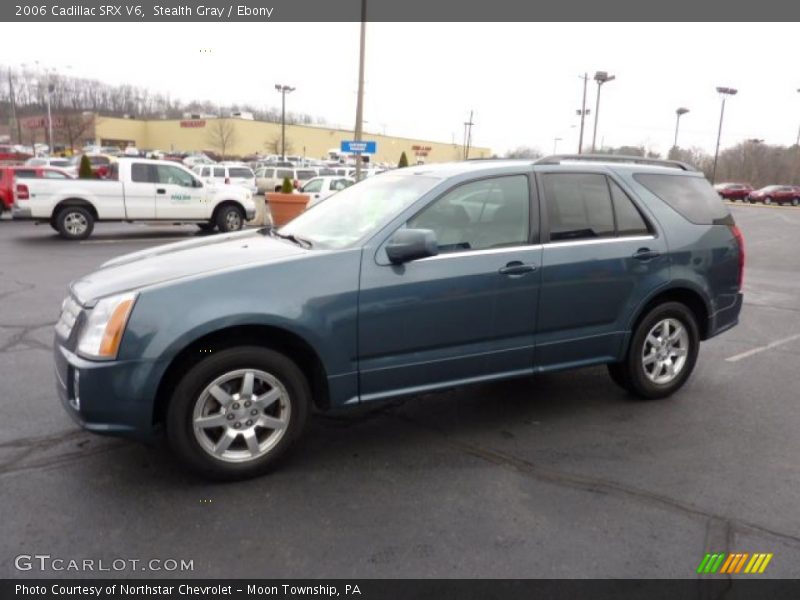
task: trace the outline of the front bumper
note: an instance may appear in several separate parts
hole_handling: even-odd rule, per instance
[[[146,383],[147,377],[152,371],[152,363],[141,361],[113,361],[101,362],[85,360],[64,347],[57,336],[54,343],[54,356],[57,393],[67,413],[82,427],[94,433],[126,437],[149,442],[156,436],[157,430],[153,423],[154,391]]]
[[[254,219],[256,215],[256,210],[254,209],[246,209],[246,220],[249,221]]]

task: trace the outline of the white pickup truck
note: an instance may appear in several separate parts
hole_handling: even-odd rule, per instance
[[[110,169],[108,178],[103,180],[82,179],[68,180],[28,179],[16,184],[12,214],[15,219],[31,219],[42,222],[47,222],[65,238],[72,240],[85,239],[90,235],[96,221],[163,221],[173,223],[196,223],[201,229],[209,231],[218,228],[224,232],[242,229],[245,220],[253,219],[256,210],[252,193],[245,188],[233,185],[204,183],[188,169],[173,162],[132,158],[120,158]]]

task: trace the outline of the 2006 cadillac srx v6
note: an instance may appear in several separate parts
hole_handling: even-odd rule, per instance
[[[174,451],[186,465],[211,478],[239,478],[264,472],[297,440],[312,409],[325,410],[448,387],[605,363],[613,380],[637,398],[670,396],[687,381],[698,357],[699,343],[737,324],[742,301],[743,239],[721,199],[701,173],[679,163],[618,157],[560,156],[534,161],[477,161],[406,168],[370,178],[313,207],[279,230],[261,229],[191,240],[130,254],[105,263],[99,270],[72,283],[56,328],[55,357],[59,393],[68,412],[90,431],[147,439],[163,429]]]

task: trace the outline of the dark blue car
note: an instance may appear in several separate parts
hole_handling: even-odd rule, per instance
[[[279,230],[261,229],[197,239],[122,256],[72,284],[56,328],[55,357],[59,393],[69,413],[90,431],[146,439],[163,429],[174,451],[188,466],[212,478],[252,476],[269,468],[297,440],[312,409],[326,410],[443,388],[606,363],[613,380],[637,398],[667,397],[685,384],[698,358],[699,343],[736,325],[742,302],[743,242],[730,214],[703,175],[679,163],[582,156],[526,161],[479,161],[406,168],[367,179],[313,207]]]

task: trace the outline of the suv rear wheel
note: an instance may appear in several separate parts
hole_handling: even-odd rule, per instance
[[[626,358],[623,362],[609,365],[609,373],[615,382],[639,398],[648,399],[662,398],[670,395],[682,387],[692,372],[698,355],[699,345],[699,335],[697,323],[694,314],[685,305],[677,302],[667,302],[652,309],[640,322],[633,334]]]

